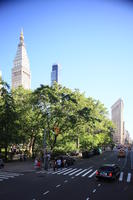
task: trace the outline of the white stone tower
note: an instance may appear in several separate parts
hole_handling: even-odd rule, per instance
[[[15,89],[20,86],[21,86],[25,89],[30,89],[31,81],[31,77],[29,61],[27,54],[27,53],[24,42],[23,30],[21,30],[20,39],[20,41],[18,45],[16,56],[14,60],[14,65],[12,69],[12,88]]]
[[[124,144],[124,119],[123,114],[124,108],[124,104],[122,99],[118,99],[118,101],[117,101],[113,104],[111,108],[112,110],[112,120],[114,123],[116,127],[115,134],[114,132],[113,139],[116,144]]]

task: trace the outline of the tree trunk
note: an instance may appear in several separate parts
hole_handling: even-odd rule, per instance
[[[29,149],[30,156],[32,156],[33,149],[34,139],[35,139],[33,135],[30,140]]]

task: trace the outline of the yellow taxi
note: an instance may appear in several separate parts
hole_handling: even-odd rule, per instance
[[[126,155],[126,153],[124,149],[120,149],[118,152],[118,157],[125,157]]]

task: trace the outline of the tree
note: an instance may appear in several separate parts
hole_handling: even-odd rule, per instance
[[[16,121],[17,117],[15,109],[14,102],[12,95],[10,91],[10,87],[9,86],[6,82],[2,81],[1,80],[0,86],[1,84],[0,95],[0,148],[5,148],[5,159],[7,159],[7,152],[8,146],[12,143],[16,141],[16,133],[17,135],[16,126]]]
[[[39,122],[40,120],[40,114],[36,108],[35,110],[34,103],[33,92],[29,90],[25,90],[24,88],[20,87],[18,87],[18,88],[12,91],[15,104],[16,110],[18,117],[18,143],[22,143],[31,155],[34,150],[35,144],[37,140],[39,143],[39,140],[42,136],[42,132],[41,127]]]

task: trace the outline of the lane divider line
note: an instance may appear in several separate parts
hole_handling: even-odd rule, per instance
[[[42,194],[45,195],[49,193],[50,191],[49,190],[45,192]]]
[[[128,173],[127,182],[129,183],[131,179],[131,173]]]
[[[122,181],[123,179],[123,174],[125,173],[121,172],[120,174],[119,181]]]
[[[62,185],[60,184],[55,187],[57,188],[61,186]]]

